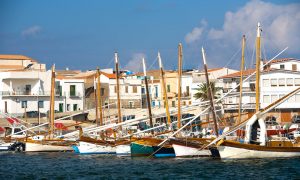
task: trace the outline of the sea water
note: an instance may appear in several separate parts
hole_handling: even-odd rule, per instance
[[[225,160],[206,158],[167,158],[159,159],[143,157],[136,158],[126,157],[119,157],[111,155],[81,155],[70,152],[66,153],[0,153],[0,180],[11,179],[257,179],[300,179],[300,158],[286,159],[258,159],[236,160]]]

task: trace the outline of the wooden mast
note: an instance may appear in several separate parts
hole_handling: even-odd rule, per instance
[[[162,81],[161,85],[163,89],[164,101],[166,111],[167,119],[167,123],[169,127],[171,125],[171,121],[169,109],[168,100],[166,88],[165,79],[165,75],[162,65],[161,57],[159,51],[158,53],[158,58],[160,70],[161,78],[161,83]]]
[[[117,52],[115,52],[115,64],[116,82],[117,88],[116,86],[117,90],[116,88],[117,92],[117,100],[118,116],[118,123],[121,123],[122,121],[121,108],[120,95],[120,91],[119,76],[119,71],[118,56]],[[122,129],[121,125],[119,128]]]
[[[260,69],[261,71],[260,66],[261,57],[260,46],[261,29],[260,23],[258,23],[257,28],[256,46],[256,87],[255,85],[256,93],[256,112],[258,112],[260,108]]]
[[[245,44],[246,40],[245,35],[243,35],[242,42],[242,55],[241,60],[240,75],[240,91],[239,102],[238,117],[238,125],[241,121],[241,115],[242,101],[242,97],[243,81],[243,76],[244,66],[245,62],[244,57]]]
[[[206,61],[206,57],[205,52],[203,46],[202,48],[202,52],[204,68],[205,72],[206,80],[208,91],[208,97],[210,101],[210,104],[211,108],[210,108],[212,112],[214,125],[214,129],[217,137],[219,136],[218,131],[217,121],[216,116],[215,108],[213,100],[214,97],[213,96],[212,89],[210,85],[208,74],[207,64]]]
[[[50,115],[49,116],[50,120],[49,125],[50,125],[49,132],[49,139],[52,139],[53,138],[54,130],[54,111],[55,95],[55,65],[53,65],[52,68],[51,84],[50,99],[50,112],[49,110]]]
[[[149,116],[150,124],[150,128],[152,128],[153,128],[153,122],[151,109],[151,105],[149,92],[148,81],[146,73],[146,67],[145,60],[143,57],[143,66],[144,76],[146,91],[147,104]],[[152,136],[154,134],[154,130],[152,129],[151,132]]]
[[[182,81],[182,45],[183,44],[179,43],[178,48],[178,106],[177,123],[177,128],[179,129],[181,126],[181,102],[182,84],[181,79]]]
[[[98,103],[97,98],[98,100],[97,89],[96,79],[97,77],[97,72],[94,78],[94,80],[95,84],[94,82],[95,86],[94,90],[95,104],[95,109],[96,121],[96,125],[99,126],[99,112]]]
[[[101,88],[100,75],[100,71],[98,66],[97,68],[97,100],[99,101],[97,101],[99,112],[99,118],[100,116],[99,121],[100,119],[99,124],[101,127],[103,124],[103,116],[102,111],[101,92]]]

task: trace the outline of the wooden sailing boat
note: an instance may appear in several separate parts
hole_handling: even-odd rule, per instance
[[[35,136],[30,139],[26,138],[23,143],[25,144],[25,152],[47,152],[68,151],[72,151],[72,147],[71,146],[72,142],[65,141],[60,139],[55,139],[54,132],[55,128],[54,123],[54,112],[55,92],[55,67],[53,64],[52,68],[51,81],[50,106],[50,115],[49,119],[50,121],[49,125],[50,125],[47,137],[43,136]]]
[[[163,147],[156,146],[163,141],[160,139],[153,137],[144,137],[142,138],[137,139],[131,143],[131,155],[134,156],[149,156],[153,155],[156,157],[173,157],[175,156],[174,151],[171,145],[167,145]],[[151,108],[151,104],[148,84],[146,70],[145,60],[143,58],[143,66],[144,74],[145,86],[146,90],[147,102],[150,124],[151,128],[153,128],[152,115]],[[160,62],[160,66],[161,68],[160,54],[158,54],[158,58]],[[170,116],[167,112],[168,120],[169,123],[170,121]],[[154,135],[154,131],[151,131],[151,134]],[[168,107],[167,103],[165,107]],[[165,96],[165,100],[167,99]],[[162,78],[164,79],[163,75]],[[168,109],[166,111],[168,112]]]
[[[208,148],[204,149],[199,149],[204,145],[210,144],[209,143],[213,140],[210,138],[186,138],[186,140],[177,138],[176,140],[172,140],[171,142],[175,152],[177,158],[178,157],[182,157],[203,156],[212,156],[211,152]],[[209,84],[210,84],[208,76],[208,73],[206,61],[206,57],[205,52],[203,47],[202,46],[202,51],[203,61],[206,79],[207,87],[209,87],[208,94],[208,96],[210,100],[210,106],[213,117],[214,126],[217,137],[218,135],[217,121],[216,119],[215,108],[213,100],[213,97],[212,90]],[[180,50],[179,52],[179,57],[182,57]]]
[[[251,118],[240,124],[235,128],[232,129],[235,130],[241,127],[246,126],[244,143],[236,142],[235,141],[221,140],[218,144],[218,148],[221,158],[265,158],[276,157],[274,158],[283,157],[293,157],[300,156],[300,139],[296,138],[294,142],[285,137],[281,137],[277,139],[267,139],[267,134],[266,125],[263,118],[266,113],[273,109],[286,100],[300,91],[300,88],[293,91],[261,110],[259,104],[259,97],[260,67],[260,63],[261,59],[260,54],[260,48],[261,28],[258,22],[256,42],[256,113]],[[223,137],[220,137],[214,141],[217,141]]]

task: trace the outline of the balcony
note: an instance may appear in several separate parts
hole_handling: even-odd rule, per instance
[[[0,95],[4,97],[10,97],[27,96],[50,96],[51,91],[0,91]],[[58,90],[55,94],[55,96],[62,96],[60,92]]]

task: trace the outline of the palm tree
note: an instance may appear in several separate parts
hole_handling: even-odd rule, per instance
[[[199,85],[198,84],[197,93],[194,94],[194,96],[196,99],[200,99],[202,101],[209,101],[208,93],[209,87],[208,89],[207,83],[203,83]],[[215,84],[215,82],[210,82],[210,86],[212,90],[212,94],[214,98],[212,99],[216,99],[220,96],[219,92],[221,89],[220,87],[216,87]],[[209,115],[208,113],[206,117],[208,123],[209,120]]]

